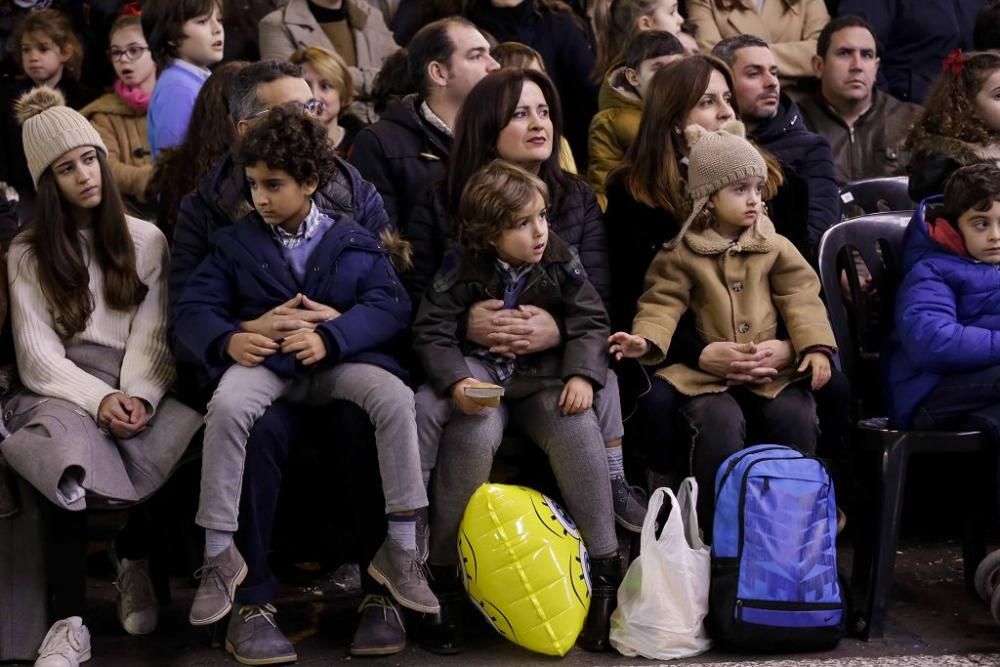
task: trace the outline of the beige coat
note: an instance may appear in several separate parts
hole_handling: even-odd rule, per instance
[[[700,49],[707,52],[722,39],[742,34],[752,34],[766,41],[774,55],[782,82],[813,76],[811,57],[816,54],[817,39],[822,29],[830,19],[824,0],[802,0],[788,9],[783,0],[765,0],[761,14],[756,11],[753,0],[741,0],[744,9],[726,10],[717,9],[716,0],[689,0],[687,6],[688,17],[697,27],[697,37]]]
[[[386,58],[399,49],[380,11],[363,0],[344,0],[355,44],[357,67],[350,67],[354,87],[360,98],[366,98],[372,93],[374,80]],[[332,52],[336,50],[308,8],[306,0],[289,0],[287,5],[268,14],[259,22],[259,42],[261,58],[288,61],[296,49],[306,47],[321,47]],[[376,118],[371,105],[363,102],[352,105],[352,111],[367,122],[373,122]]]
[[[653,365],[663,362],[680,317],[690,308],[693,312],[698,333],[705,343],[725,341],[740,343],[757,343],[776,338],[779,322],[783,322],[797,355],[814,346],[836,347],[824,304],[819,298],[820,284],[817,275],[789,240],[777,234],[770,220],[763,216],[755,227],[748,229],[734,245],[711,229],[687,233],[675,248],[660,250],[646,274],[646,290],[638,302],[638,311],[632,325],[633,333],[651,342],[650,352],[640,361]],[[682,364],[674,364],[656,372],[687,396],[724,392],[727,388],[725,380]],[[748,387],[756,394],[772,398],[791,382],[799,378],[793,365],[785,369],[770,383]]]
[[[122,194],[141,202],[146,202],[146,190],[152,174],[152,159],[147,133],[147,116],[132,109],[116,93],[107,93],[82,109],[81,114],[88,119],[98,132],[107,146],[109,167]]]

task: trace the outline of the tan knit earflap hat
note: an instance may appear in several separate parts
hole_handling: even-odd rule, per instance
[[[693,221],[705,208],[711,195],[726,186],[752,176],[766,179],[768,175],[766,162],[760,153],[745,137],[745,127],[741,121],[732,120],[726,122],[719,131],[709,131],[698,125],[688,125],[684,134],[690,148],[688,159],[688,195],[692,201],[692,212],[682,225],[681,229],[670,246],[675,245],[689,229]]]
[[[94,146],[107,155],[107,149],[98,132],[81,114],[65,105],[65,99],[60,91],[46,86],[39,86],[21,96],[16,103],[17,118],[22,127],[22,140],[29,170],[36,188],[40,177],[53,162],[66,152],[84,146]]]

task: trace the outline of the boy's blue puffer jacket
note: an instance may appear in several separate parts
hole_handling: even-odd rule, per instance
[[[932,197],[921,202],[904,235],[902,254],[903,281],[898,291],[895,312],[895,329],[882,356],[883,386],[887,394],[891,423],[902,428],[911,427],[915,411],[945,375],[973,371],[1000,363],[1000,267],[976,261],[967,255],[958,243],[945,245],[932,235],[925,217],[941,197]]]
[[[305,285],[299,287],[266,225],[255,212],[215,234],[213,250],[192,275],[174,309],[174,331],[178,357],[199,360],[214,384],[233,361],[225,351],[230,336],[238,332],[239,322],[255,319],[301,292],[314,301],[336,308],[342,315],[315,328],[327,347],[327,356],[319,365],[346,361],[368,363],[384,368],[406,381],[407,376],[393,353],[393,341],[409,327],[411,303],[391,264],[388,250],[374,235],[343,215],[326,233],[309,258]],[[266,358],[264,365],[282,377],[291,377],[305,368],[292,355],[278,352]]]

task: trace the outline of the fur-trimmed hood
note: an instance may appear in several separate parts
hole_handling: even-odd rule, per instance
[[[993,144],[983,144],[968,142],[959,139],[932,134],[924,134],[913,142],[912,149],[915,154],[926,155],[945,155],[964,165],[970,164],[981,161],[992,160],[1000,161],[1000,142]]]
[[[378,235],[379,240],[389,253],[390,260],[395,270],[400,273],[410,270],[413,265],[412,259],[413,255],[412,244],[401,236],[398,231],[390,227],[385,227]]]

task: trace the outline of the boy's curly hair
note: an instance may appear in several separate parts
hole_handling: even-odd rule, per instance
[[[242,137],[234,153],[235,160],[244,166],[262,162],[272,169],[283,170],[300,184],[316,178],[321,189],[337,170],[336,153],[325,128],[319,120],[308,114],[298,103],[290,103],[272,108],[253,122],[251,127]]]
[[[489,250],[491,243],[496,241],[505,230],[517,224],[519,211],[527,205],[536,193],[541,195],[547,208],[549,204],[549,193],[545,182],[520,167],[500,159],[495,159],[478,170],[470,177],[462,193],[459,206],[459,239],[464,246],[475,251]]]
[[[911,150],[917,150],[934,135],[971,143],[988,144],[997,140],[998,133],[991,130],[976,112],[975,99],[984,83],[992,73],[1000,69],[1000,52],[974,52],[964,54],[964,63],[958,74],[947,71],[942,72],[931,86],[924,103],[924,109],[917,117],[907,139],[907,147]]]
[[[963,214],[971,210],[982,212],[988,211],[996,201],[1000,201],[1000,167],[992,162],[982,162],[957,169],[948,179],[944,187],[942,204],[939,212],[945,219],[957,226],[958,218]]]

